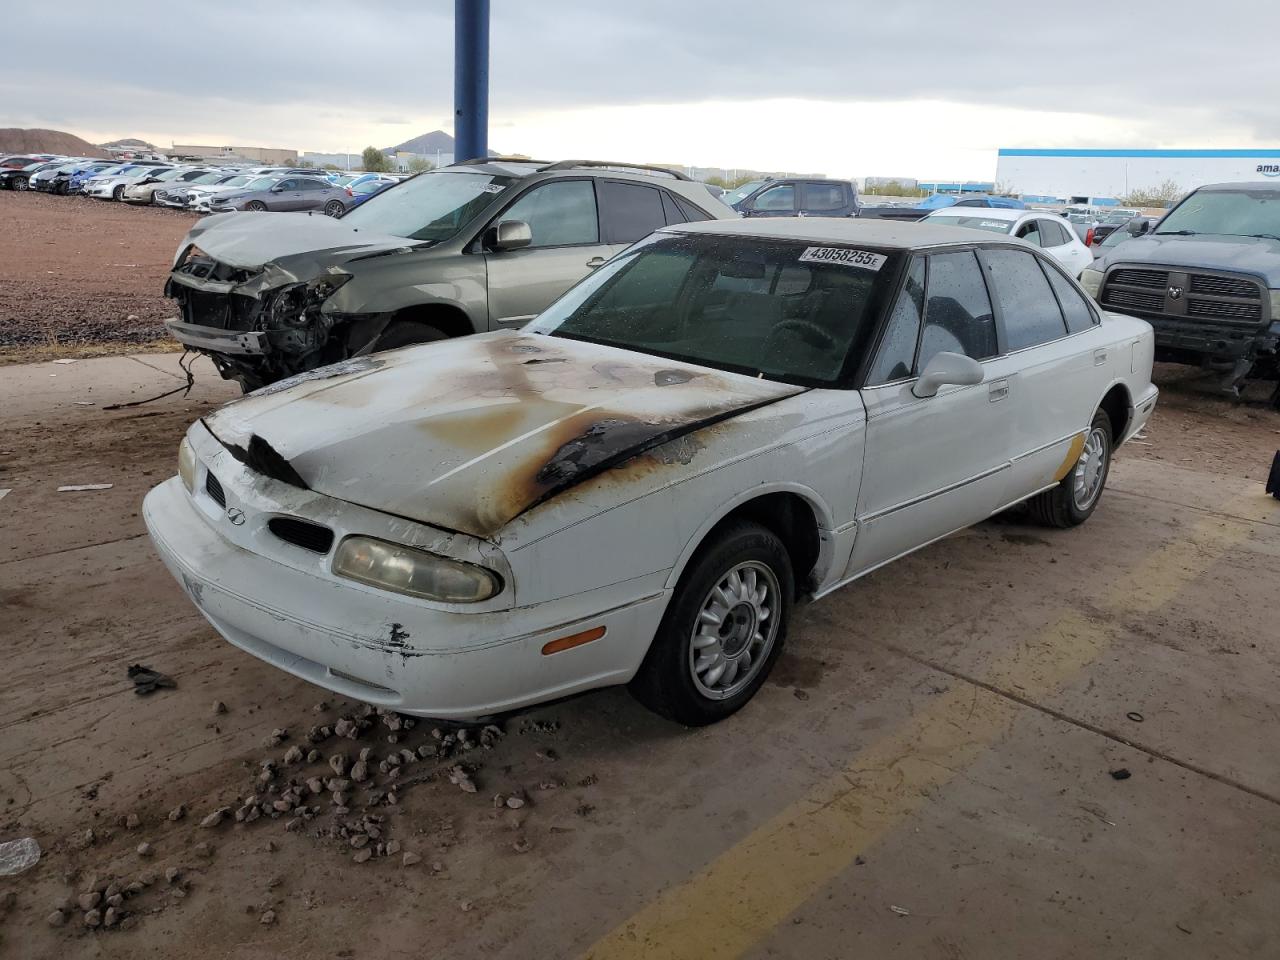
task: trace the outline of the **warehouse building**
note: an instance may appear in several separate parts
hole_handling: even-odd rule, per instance
[[[1280,177],[1280,150],[1256,149],[1041,149],[1001,148],[998,152],[996,180],[1004,190],[1014,194],[1057,198],[1070,203],[1087,203],[1103,199],[1124,197],[1132,192],[1154,188],[1171,181],[1186,192],[1205,183],[1257,180]]]

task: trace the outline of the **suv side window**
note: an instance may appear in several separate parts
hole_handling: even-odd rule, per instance
[[[282,191],[298,190],[298,181],[291,179],[280,181],[277,185]]]
[[[662,202],[667,225],[701,221],[711,219],[708,215],[682,199],[665,191],[661,191]]]
[[[795,209],[795,184],[785,183],[768,188],[758,195],[752,203],[752,209],[766,211],[791,211]]]
[[[1049,247],[1062,245],[1069,242],[1070,238],[1065,229],[1060,223],[1047,220],[1040,220],[1041,230],[1044,240],[1042,246]]]
[[[501,215],[500,220],[522,220],[529,224],[532,234],[531,247],[539,247],[596,244],[600,242],[595,193],[591,180],[560,180],[543,184],[528,191]]]
[[[843,209],[847,204],[843,184],[837,183],[814,181],[806,181],[804,185],[805,197],[804,206],[806,210],[816,211],[835,210]]]
[[[914,258],[890,317],[877,355],[870,370],[867,381],[868,386],[883,384],[911,376],[924,308],[926,269],[925,258]]]
[[[601,214],[602,242],[609,244],[630,243],[643,238],[667,223],[660,192],[657,188],[638,184],[604,180],[596,182]]]
[[[935,254],[929,258],[926,312],[916,370],[922,370],[937,352],[949,351],[967,355],[978,361],[995,356],[998,352],[995,323],[989,296],[976,255],[971,251]]]
[[[1040,266],[1046,275],[1062,309],[1066,322],[1069,333],[1078,333],[1098,323],[1096,316],[1081,293],[1057,270],[1047,263],[1041,262]]]
[[[1008,350],[1023,349],[1062,338],[1067,331],[1062,312],[1036,257],[1028,252],[1000,249],[982,250],[981,258],[988,272],[995,298],[999,304]]]

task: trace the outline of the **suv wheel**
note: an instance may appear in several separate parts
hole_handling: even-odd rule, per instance
[[[438,328],[427,323],[408,320],[397,320],[391,322],[377,339],[374,347],[376,351],[386,350],[447,339],[447,334]]]
[[[782,541],[771,531],[755,522],[741,521],[731,524],[702,547],[682,576],[639,672],[629,686],[634,696],[648,708],[678,723],[696,727],[721,720],[744,706],[763,684],[782,650],[791,606],[793,585],[790,557]]]

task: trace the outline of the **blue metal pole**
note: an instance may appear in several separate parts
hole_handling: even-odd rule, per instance
[[[455,161],[487,156],[490,2],[486,0],[455,0]]]

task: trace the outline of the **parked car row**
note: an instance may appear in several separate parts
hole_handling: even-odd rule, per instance
[[[317,211],[338,217],[402,178],[388,174],[327,172],[306,168],[268,167],[247,168],[216,165],[185,165],[156,160],[121,161],[86,158],[37,156],[0,159],[0,186],[20,191],[29,189],[62,195],[78,194],[97,199],[180,208],[209,213],[237,210],[258,211]]]

